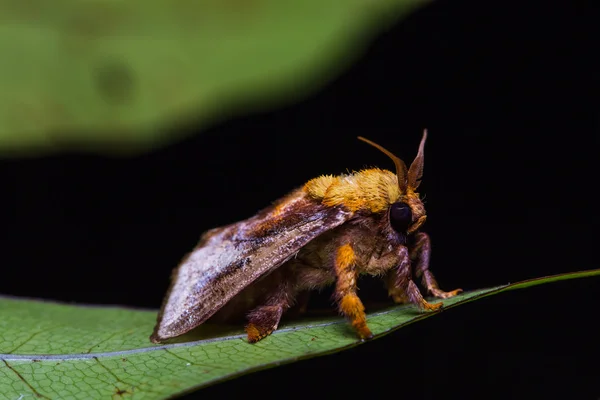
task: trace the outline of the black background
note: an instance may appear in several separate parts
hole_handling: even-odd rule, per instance
[[[83,303],[114,304],[158,308],[172,269],[206,229],[246,218],[306,180],[324,173],[336,174],[369,166],[394,167],[384,155],[354,138],[361,134],[385,146],[408,162],[414,157],[423,128],[429,128],[424,179],[420,192],[424,193],[429,217],[424,229],[431,234],[434,249],[432,268],[443,288],[472,290],[549,274],[598,268],[595,247],[597,164],[599,132],[597,10],[589,3],[540,4],[531,3],[515,5],[481,2],[441,1],[423,9],[379,36],[360,59],[334,81],[303,101],[268,112],[239,117],[197,132],[192,122],[185,127],[191,134],[177,143],[136,157],[122,158],[75,153],[22,160],[2,160],[3,205],[0,209],[3,275],[0,293]],[[373,342],[345,352],[256,373],[203,390],[189,397],[214,398],[243,393],[271,397],[290,393],[309,397],[362,396],[426,399],[442,396],[469,398],[600,398],[598,305],[599,279],[558,283],[497,296],[451,310]]]

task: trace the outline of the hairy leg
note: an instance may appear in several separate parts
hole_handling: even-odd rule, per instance
[[[356,293],[357,281],[356,256],[352,247],[350,244],[345,244],[338,248],[335,257],[334,266],[334,270],[336,278],[335,295],[340,311],[350,322],[362,340],[370,338],[373,336],[366,322],[366,317],[363,304]]]
[[[385,277],[385,283],[388,293],[388,295],[392,298],[395,303],[400,304],[405,304],[410,302],[405,290],[396,286],[396,284],[398,277],[396,269],[388,271]]]
[[[310,291],[306,290],[300,293],[297,297],[297,302],[296,300],[297,308],[297,313],[301,315],[306,314],[308,305],[310,298]]]
[[[395,301],[398,299],[403,303],[408,302],[412,303],[425,310],[430,311],[435,311],[442,307],[442,303],[437,303],[433,304],[426,301],[422,295],[419,289],[412,279],[412,268],[408,250],[405,246],[400,246],[398,250],[399,258],[399,262],[395,272],[394,288],[391,294]]]
[[[266,301],[262,304],[251,311],[247,314],[248,323],[245,328],[249,343],[254,343],[269,335],[276,330],[283,314],[292,304],[294,300],[295,292],[294,286],[292,280],[287,276],[283,276],[278,279],[276,284],[266,297]]]
[[[458,289],[448,292],[441,290],[433,274],[429,269],[430,256],[431,252],[430,237],[425,233],[420,232],[415,235],[415,244],[410,253],[410,258],[416,262],[415,275],[417,278],[421,278],[423,286],[427,288],[428,293],[436,297],[445,299],[456,295],[462,291],[462,289]]]

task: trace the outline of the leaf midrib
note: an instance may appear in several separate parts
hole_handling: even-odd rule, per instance
[[[238,334],[181,343],[176,343],[133,349],[117,351],[94,353],[49,354],[38,355],[34,354],[26,354],[0,353],[0,360],[15,361],[13,360],[28,361],[59,361],[87,359],[122,356],[183,347],[187,347],[231,340],[245,340],[247,334]],[[285,327],[277,330],[271,335],[277,335],[302,329],[308,329],[343,324],[347,322],[341,318],[333,321],[295,326]],[[488,289],[491,291],[473,297],[461,302],[444,307],[446,310],[469,301],[495,293],[507,287],[508,286],[500,286]],[[398,326],[398,328],[439,313],[440,311],[431,313],[421,314],[416,316],[410,320]],[[370,313],[368,317],[382,316],[399,310],[397,306],[386,310]],[[475,291],[488,290],[486,289],[479,289]],[[407,307],[414,307],[409,305]]]
[[[162,350],[202,345],[217,342],[235,340],[245,341],[245,334],[238,334],[181,343],[176,343],[125,350],[95,353],[46,354],[22,354],[0,353],[0,360],[13,361],[60,361],[102,358],[139,354]],[[486,289],[478,289],[481,293],[445,307],[441,310],[446,310],[478,299],[510,290],[520,289],[545,283],[550,283],[568,279],[574,279],[600,275],[600,269],[591,270],[568,273],[532,279]],[[320,323],[304,324],[297,326],[283,327],[272,334],[278,335],[297,330],[316,328],[347,323],[341,318],[335,320]],[[442,311],[421,314],[391,329],[376,336],[382,336],[390,332],[410,324],[437,314]],[[380,316],[397,311],[398,306],[382,311],[371,313],[368,317]],[[360,343],[358,341],[344,347],[352,347]]]

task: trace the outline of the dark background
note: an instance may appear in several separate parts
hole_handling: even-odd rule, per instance
[[[312,177],[372,166],[394,168],[389,158],[354,138],[361,134],[381,144],[409,162],[414,158],[423,127],[429,129],[424,179],[420,192],[425,194],[429,219],[424,227],[434,241],[432,268],[443,288],[471,290],[556,273],[598,268],[595,247],[597,166],[599,130],[597,12],[592,3],[531,3],[515,5],[483,2],[439,1],[381,34],[358,61],[342,75],[306,100],[272,111],[232,119],[196,133],[193,122],[182,128],[193,133],[179,142],[136,157],[122,158],[73,153],[23,160],[2,160],[3,205],[0,209],[3,277],[0,281],[0,293],[73,302],[159,307],[171,271],[206,229],[245,218]],[[467,398],[600,398],[599,333],[597,325],[600,284],[597,278],[559,283],[496,296],[449,311],[352,350],[257,373],[202,390],[194,398],[218,398],[241,393],[273,398],[290,392],[303,397],[362,396],[426,399],[444,396]]]

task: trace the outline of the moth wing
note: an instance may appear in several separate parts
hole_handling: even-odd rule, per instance
[[[299,189],[251,218],[234,224],[208,231],[202,237],[198,245],[182,262],[174,272],[171,287],[166,297],[151,340],[157,342],[183,334],[204,322],[244,288],[260,277],[274,270],[291,258],[306,244],[321,234],[344,223],[351,217],[352,213],[340,207],[328,207],[309,197],[303,190]]]

